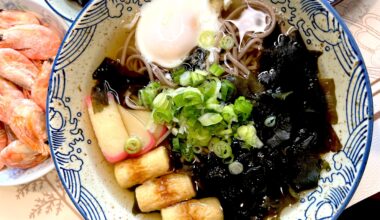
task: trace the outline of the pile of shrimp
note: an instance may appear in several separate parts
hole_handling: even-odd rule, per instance
[[[50,155],[47,139],[45,117],[47,90],[53,59],[57,52],[61,41],[59,34],[47,25],[41,23],[39,16],[32,12],[12,10],[4,10],[0,9],[0,169],[5,167],[27,169],[35,166],[47,159]]]

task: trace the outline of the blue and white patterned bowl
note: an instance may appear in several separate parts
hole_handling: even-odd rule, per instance
[[[67,24],[58,16],[49,9],[42,1],[38,0],[0,0],[0,9],[12,9],[27,10],[35,12],[39,15],[42,22],[48,24],[53,28],[59,32],[62,38],[66,32],[68,28]],[[29,169],[12,169],[8,168],[0,171],[0,186],[8,186],[24,184],[39,178],[55,168],[53,162],[50,158],[37,166]]]
[[[114,56],[116,45],[121,45],[123,37],[122,24],[129,22],[142,5],[150,0],[117,1],[103,0],[93,0],[79,15],[67,34],[54,65],[54,72],[51,78],[48,104],[49,134],[53,159],[62,182],[75,205],[86,219],[136,219],[131,212],[134,199],[133,193],[122,189],[117,185],[113,173],[113,168],[104,159],[98,147],[87,113],[84,109],[84,97],[89,94],[94,83],[91,74],[100,63],[105,56]],[[372,114],[372,100],[369,80],[363,60],[355,41],[342,20],[326,0],[265,0],[287,17],[287,22],[299,30],[305,42],[310,49],[324,51],[319,60],[320,75],[335,79],[336,84],[337,106],[339,121],[334,127],[344,147],[338,153],[328,153],[324,157],[330,164],[332,170],[323,172],[317,188],[303,193],[300,202],[284,210],[281,214],[283,219],[336,219],[346,206],[356,189],[364,170],[370,147],[373,123]]]

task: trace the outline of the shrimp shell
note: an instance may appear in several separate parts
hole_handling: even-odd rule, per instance
[[[46,111],[46,102],[48,87],[49,79],[52,68],[52,60],[46,60],[42,66],[42,69],[36,80],[32,87],[31,96],[32,100],[37,104],[45,111]]]
[[[42,147],[47,140],[45,114],[43,110],[35,103],[31,100],[27,99],[20,99],[14,100],[4,97],[0,96],[0,115],[5,115],[7,122],[6,122],[19,140],[29,146],[34,150],[39,152],[44,151],[50,151],[46,148]]]
[[[31,24],[24,25],[18,25],[10,28],[3,31],[0,40],[0,48],[12,48],[18,51],[30,59],[35,60],[45,60],[56,55],[60,45],[61,39],[57,33],[47,27],[41,25]]]
[[[25,24],[40,24],[40,22],[36,15],[31,12],[14,10],[0,10],[0,29],[5,29],[9,28],[13,26]]]
[[[43,152],[37,151],[34,149],[25,144],[18,140],[14,141],[10,144],[4,149],[0,152],[0,163],[2,162],[3,163],[8,167],[24,169],[30,168],[35,166],[39,164],[46,159],[50,155]]]
[[[13,49],[7,48],[0,48],[0,76],[28,90],[30,90],[39,71],[37,67],[26,57],[17,51]]]

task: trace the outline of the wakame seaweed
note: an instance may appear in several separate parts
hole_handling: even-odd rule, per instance
[[[243,164],[245,171],[235,176],[228,171],[228,166],[212,153],[198,156],[199,161],[192,165],[195,178],[199,183],[199,192],[205,196],[215,196],[220,199],[224,210],[225,219],[262,219],[271,214],[277,214],[289,200],[295,202],[294,194],[303,190],[310,189],[317,186],[321,171],[325,166],[320,154],[329,150],[328,141],[332,130],[327,118],[327,105],[324,93],[319,83],[317,61],[320,53],[308,51],[297,31],[289,36],[279,35],[274,32],[272,37],[266,39],[265,45],[270,45],[263,50],[260,60],[259,73],[254,81],[254,87],[250,86],[242,79],[236,78],[228,78],[234,83],[239,85],[238,90],[239,94],[251,99],[254,105],[251,117],[254,121],[258,136],[264,144],[263,148],[247,150],[242,148],[242,143],[238,140],[233,140],[232,147],[236,160]],[[274,123],[270,127],[265,121],[269,116]]]

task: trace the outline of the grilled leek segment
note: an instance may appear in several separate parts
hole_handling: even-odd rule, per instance
[[[124,161],[120,162],[115,165],[114,172],[117,181],[120,186],[124,188],[129,188],[136,185],[141,184],[147,180],[153,178],[166,174],[171,171],[170,164],[169,151],[163,146],[155,149],[150,152],[143,155],[141,157],[128,159]]]
[[[184,201],[190,199],[196,195],[192,180],[188,175],[181,173],[173,173],[161,177],[156,179],[150,180],[144,183],[136,188],[135,192],[137,203],[139,207],[142,212],[148,212],[161,209],[170,206],[179,202]]]
[[[214,197],[206,198],[195,200],[195,199],[179,203],[175,205],[165,208],[161,210],[162,220],[177,220],[181,219],[202,220],[223,220],[223,211],[220,203],[218,199]]]

